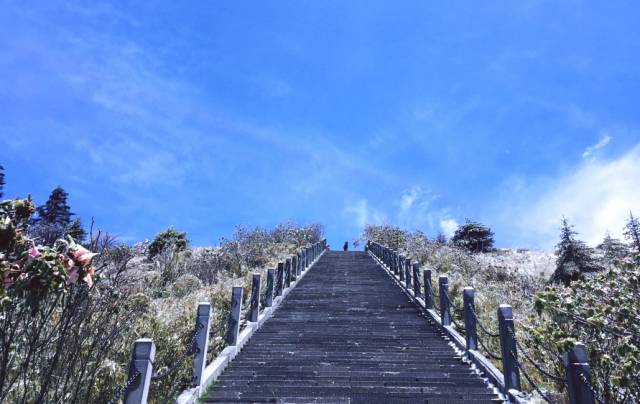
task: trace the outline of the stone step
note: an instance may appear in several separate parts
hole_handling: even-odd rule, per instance
[[[498,397],[460,357],[442,336],[442,332],[427,322],[417,309],[379,266],[367,254],[354,252],[327,252],[294,288],[269,320],[253,336],[220,377],[218,381],[202,398],[203,402],[347,403],[489,403],[499,401]]]

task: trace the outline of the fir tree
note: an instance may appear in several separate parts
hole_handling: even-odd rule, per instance
[[[87,235],[82,225],[80,218],[76,218],[71,224],[68,229],[67,234],[73,238],[76,242],[82,244],[85,240]]]
[[[602,243],[596,247],[602,252],[604,257],[606,261],[612,262],[623,259],[628,256],[629,252],[628,246],[622,242],[618,239],[614,238],[608,233],[607,233]]]
[[[493,246],[494,240],[493,238],[494,234],[491,229],[477,222],[466,219],[465,224],[459,226],[452,238],[451,241],[456,246],[464,248],[472,252],[488,252]]]
[[[31,222],[31,226],[29,229],[29,235],[45,245],[50,245],[60,238],[64,238],[71,226],[71,217],[73,215],[67,202],[68,194],[59,186],[52,191],[52,192],[45,204],[37,208],[37,216]]]
[[[71,217],[73,215],[67,202],[68,194],[62,187],[58,186],[53,190],[45,204],[37,208],[38,216],[37,221],[52,225],[58,225],[67,228],[71,222]]]
[[[629,218],[625,227],[624,234],[625,238],[630,241],[632,247],[636,255],[640,255],[640,222],[637,217],[633,216],[631,211]]]
[[[5,184],[5,179],[4,168],[1,164],[0,166],[0,198],[2,198],[4,194],[3,193],[4,186]]]
[[[556,265],[556,269],[550,280],[555,283],[562,283],[566,286],[569,286],[571,282],[583,278],[585,273],[590,272],[594,272],[600,269],[595,263],[593,258],[591,249],[582,241],[574,237],[578,234],[569,223],[567,219],[563,216],[562,221],[560,241],[557,245],[555,251],[557,256]]]

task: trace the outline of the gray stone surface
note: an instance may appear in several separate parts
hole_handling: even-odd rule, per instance
[[[349,403],[388,403],[392,402],[421,403],[493,402],[499,399],[456,353],[442,336],[441,332],[422,317],[420,311],[369,256],[361,252],[327,252],[299,283],[269,320],[257,331],[202,400],[208,402]]]

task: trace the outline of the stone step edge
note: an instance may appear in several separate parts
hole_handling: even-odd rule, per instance
[[[227,347],[204,369],[201,386],[188,389],[182,392],[176,399],[175,404],[194,404],[209,388],[220,376],[229,364],[238,354],[256,331],[268,320],[279,307],[285,298],[325,254],[329,250],[325,248],[318,256],[295,280],[291,280],[290,288],[285,287],[282,292],[281,296],[275,297],[270,308],[265,308],[262,313],[258,316],[258,321],[254,323],[248,322],[244,330],[239,334],[236,346]]]

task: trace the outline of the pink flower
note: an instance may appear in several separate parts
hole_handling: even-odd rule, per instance
[[[91,263],[93,257],[97,255],[96,253],[92,253],[81,245],[77,245],[72,252],[73,259],[79,264],[84,267],[88,267]]]
[[[40,253],[39,252],[35,245],[32,245],[31,249],[29,251],[29,257],[33,259],[34,258],[38,257]]]

